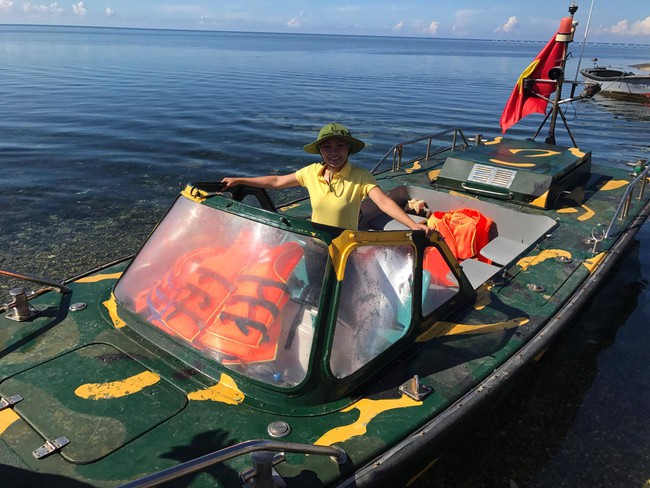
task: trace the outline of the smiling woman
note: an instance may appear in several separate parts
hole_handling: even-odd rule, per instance
[[[312,208],[312,222],[354,230],[358,228],[359,212],[362,200],[368,196],[385,213],[412,230],[421,230],[427,234],[431,231],[426,224],[416,223],[393,201],[379,188],[375,179],[367,169],[351,165],[347,156],[360,152],[365,146],[365,142],[353,137],[346,127],[337,123],[330,123],[321,128],[316,140],[304,146],[304,150],[311,154],[320,154],[322,161],[302,168],[294,173],[280,176],[270,176],[247,178],[225,177],[222,181],[226,190],[238,185],[247,185],[260,188],[275,189],[283,189],[299,185],[308,189]]]

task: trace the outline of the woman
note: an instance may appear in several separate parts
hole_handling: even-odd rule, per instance
[[[421,230],[429,234],[430,229],[425,223],[419,224],[415,222],[390,198],[379,187],[373,175],[365,168],[354,166],[349,162],[348,155],[357,153],[365,147],[365,143],[353,137],[347,128],[337,123],[332,123],[325,126],[320,130],[316,141],[304,146],[304,150],[311,154],[321,154],[322,162],[309,165],[294,173],[277,176],[247,177],[227,177],[222,180],[226,189],[239,184],[271,189],[279,189],[297,186],[306,187],[309,193],[312,207],[312,221],[319,223],[348,229],[357,230],[361,202],[367,195],[384,213],[413,230]]]

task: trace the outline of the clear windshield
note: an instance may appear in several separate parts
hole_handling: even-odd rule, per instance
[[[287,387],[296,385],[304,379],[308,367],[313,335],[313,328],[327,260],[327,247],[321,241],[291,233],[220,211],[181,197],[157,228],[114,289],[116,298],[124,305],[170,336],[252,378]]]
[[[397,246],[372,245],[359,247],[353,251],[347,261],[341,294],[330,362],[331,372],[338,378],[343,378],[353,373],[376,357],[398,340],[406,333],[411,323],[411,303],[413,292],[414,250],[411,245]]]

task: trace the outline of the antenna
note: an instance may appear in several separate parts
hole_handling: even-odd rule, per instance
[[[576,71],[575,80],[577,80],[580,73],[581,62],[582,60],[585,47],[589,30],[590,23],[592,15],[595,0],[592,0],[588,16],[587,22],[583,39],[580,54]],[[574,87],[575,89],[575,84]]]

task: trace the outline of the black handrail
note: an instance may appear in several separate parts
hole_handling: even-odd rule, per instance
[[[156,486],[160,484],[206,468],[212,465],[244,454],[262,451],[289,452],[316,455],[324,455],[332,457],[334,461],[340,464],[347,462],[347,455],[345,451],[337,446],[321,446],[308,444],[292,443],[270,440],[250,440],[213,452],[178,465],[121,485],[119,488],[144,488]]]
[[[375,174],[379,167],[392,155],[392,170],[395,171],[400,169],[402,162],[402,153],[403,147],[423,141],[428,140],[426,153],[423,158],[426,162],[434,155],[450,150],[456,150],[456,141],[459,134],[463,141],[463,149],[469,146],[469,141],[460,128],[452,128],[441,132],[424,136],[411,140],[399,143],[390,148],[374,167],[372,168],[371,173]],[[450,134],[453,133],[451,146],[441,148],[431,153],[431,145],[434,139],[439,139],[443,136]]]

